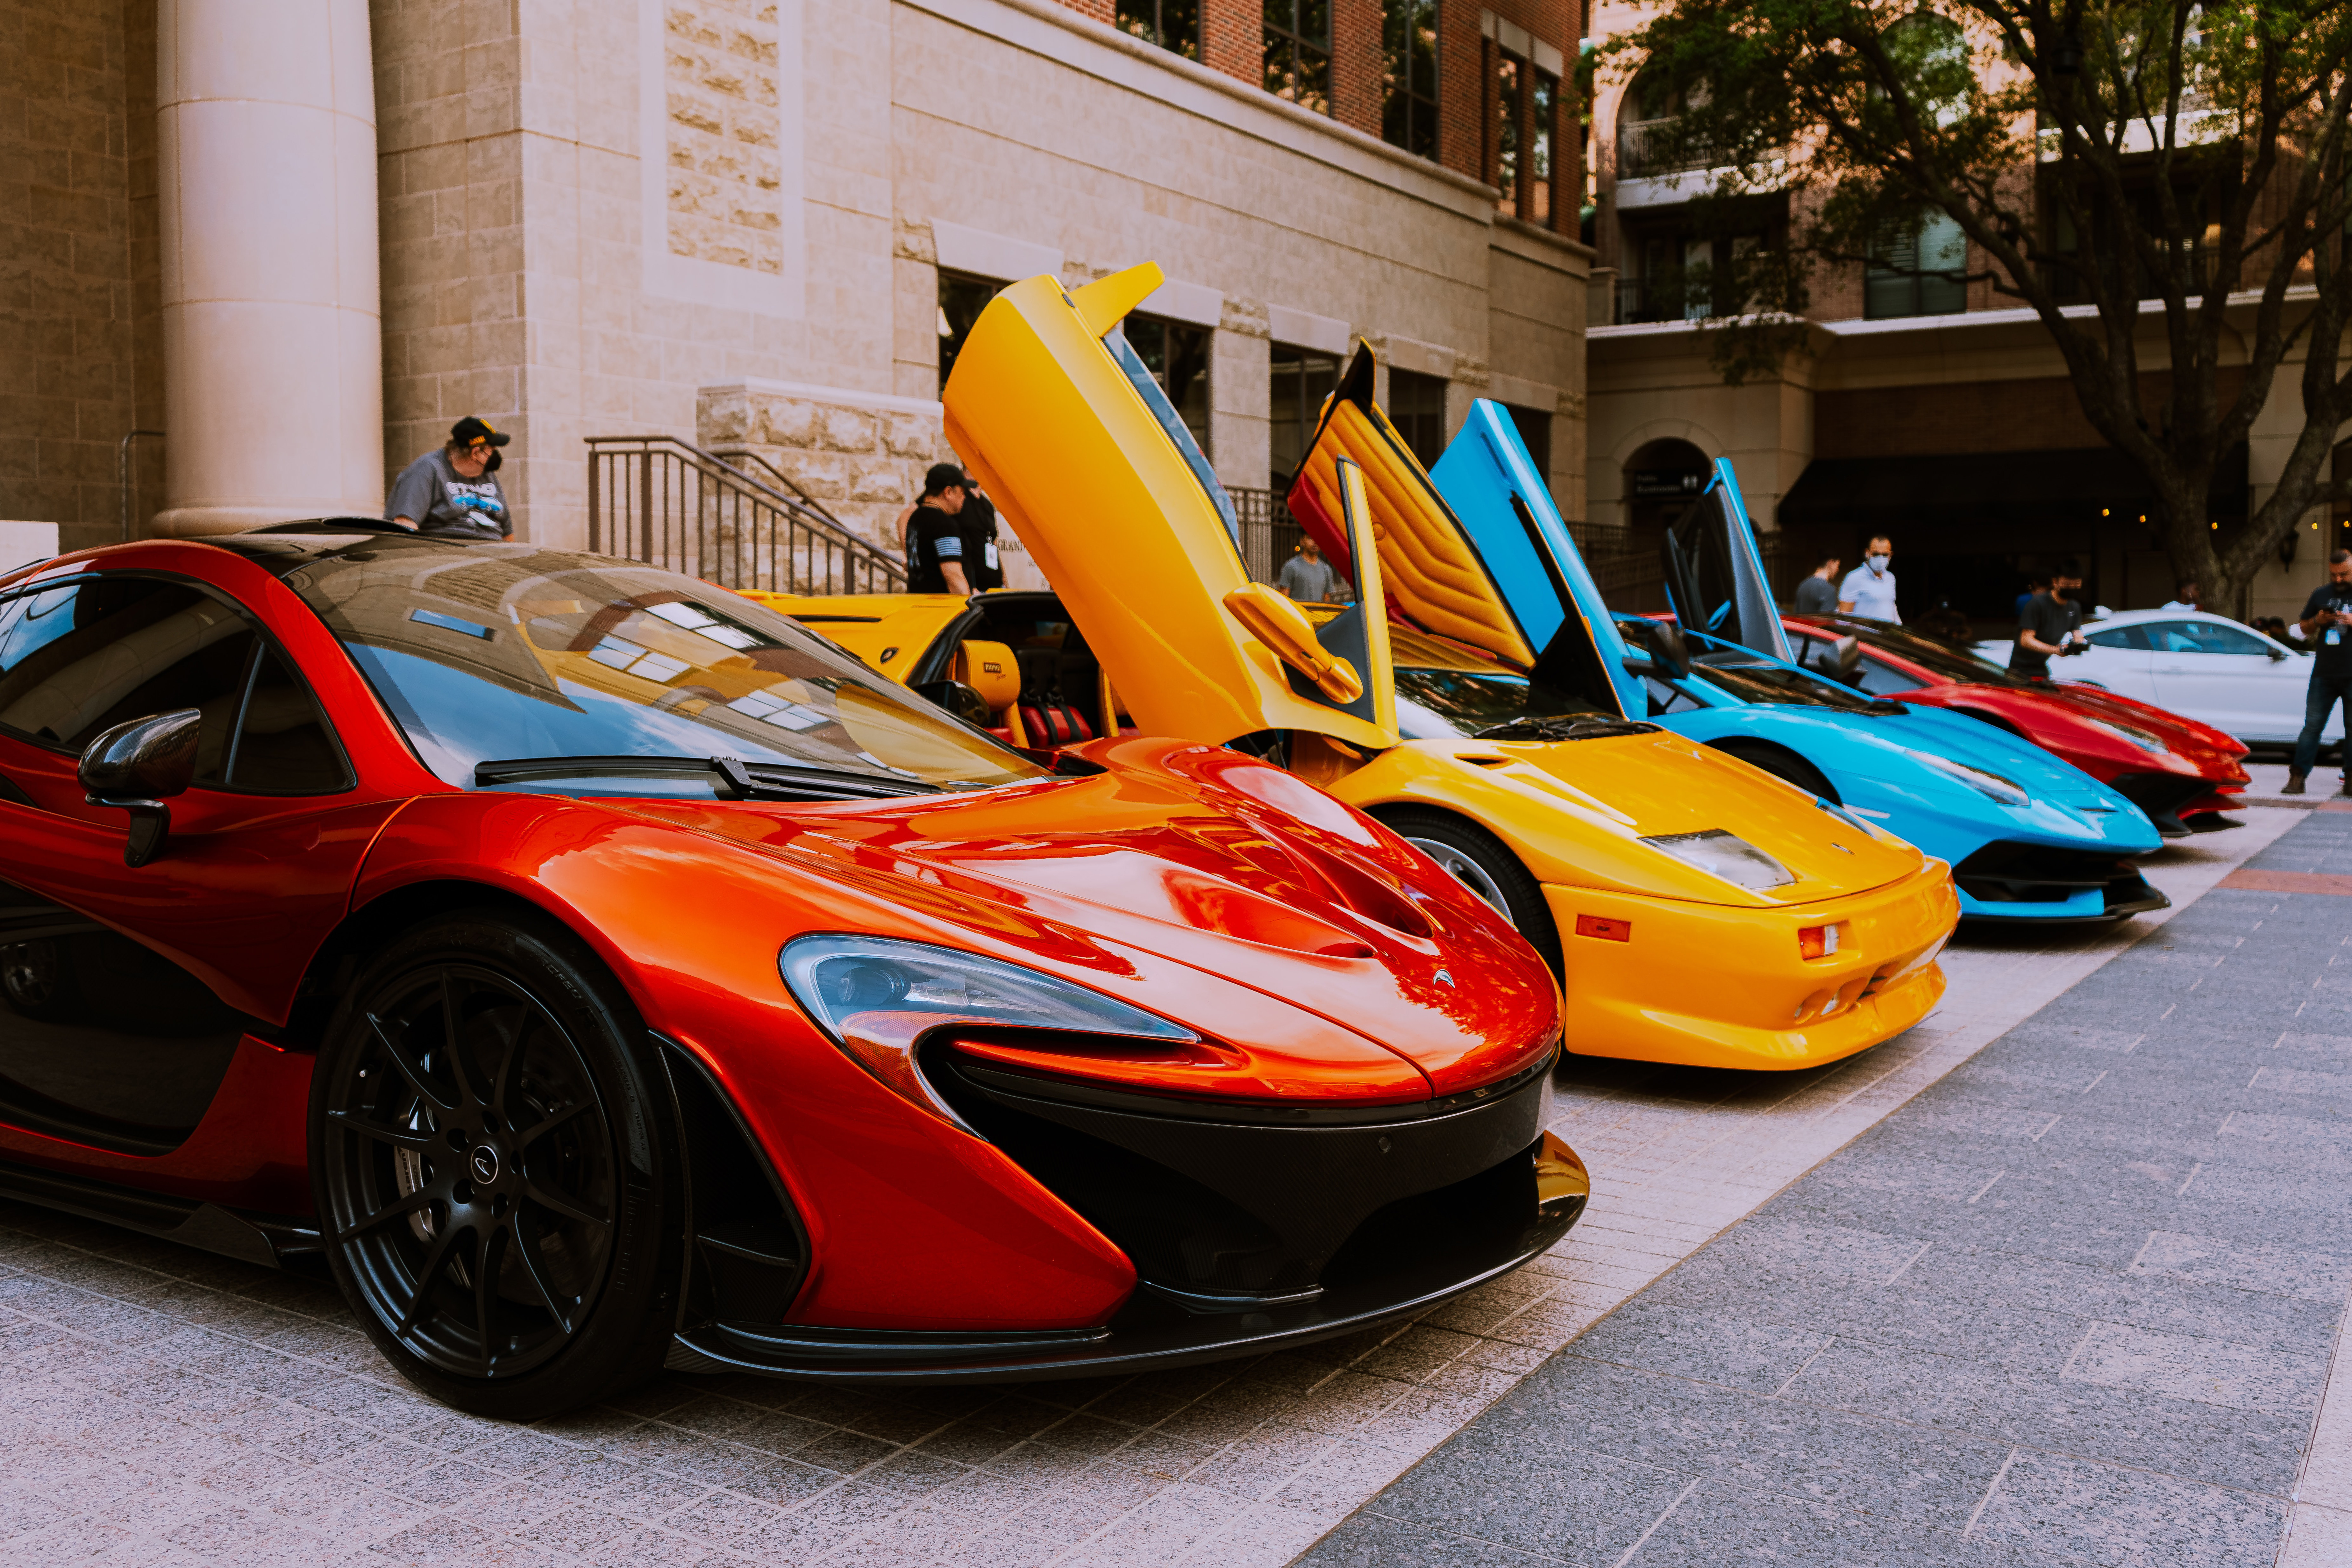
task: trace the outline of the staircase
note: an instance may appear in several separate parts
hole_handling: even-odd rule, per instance
[[[895,556],[864,541],[784,474],[753,452],[707,450],[669,436],[589,437],[589,550],[644,562],[730,588],[755,588],[790,594],[827,595],[903,592],[905,569]]]

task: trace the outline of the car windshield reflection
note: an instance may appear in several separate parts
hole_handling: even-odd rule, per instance
[[[652,567],[531,546],[384,541],[314,561],[286,577],[342,642],[429,769],[458,787],[710,798],[724,793],[725,775],[650,772],[639,777],[584,764],[614,758],[714,758],[839,775],[844,797],[877,793],[871,785],[978,787],[1046,776],[1046,770],[859,665],[782,616],[718,587]],[[578,778],[478,779],[482,763],[582,758]]]

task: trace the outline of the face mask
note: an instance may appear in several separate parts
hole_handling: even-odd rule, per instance
[[[1888,554],[1871,554],[1867,559],[1867,563],[1874,571],[1881,573],[1885,572],[1891,559]]]

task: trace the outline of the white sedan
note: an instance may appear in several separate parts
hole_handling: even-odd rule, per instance
[[[2112,613],[2084,626],[2088,652],[2052,660],[2053,673],[2062,680],[2096,686],[2212,725],[2250,744],[2292,744],[2302,733],[2313,652],[2272,639],[2237,621],[2207,612],[2147,609]],[[2006,668],[2012,645],[2004,641],[1977,644],[1977,651]],[[2322,739],[2331,744],[2345,737],[2341,718],[2332,715]]]

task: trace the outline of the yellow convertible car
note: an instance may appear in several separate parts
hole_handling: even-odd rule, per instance
[[[1232,502],[1118,323],[1160,280],[1149,265],[1067,293],[1050,277],[1012,285],[986,308],[945,390],[948,437],[1056,587],[1056,593],[764,598],[889,673],[1019,744],[1056,747],[1135,731],[1231,746],[1274,759],[1411,840],[1508,915],[1563,980],[1570,1049],[1590,1055],[1723,1067],[1790,1068],[1832,1060],[1877,1044],[1924,1016],[1945,985],[1936,960],[1958,915],[1946,865],[1759,770],[1624,714],[1588,631],[1573,624],[1537,649],[1481,568],[1442,500],[1368,395],[1328,407],[1312,467],[1364,563],[1356,607],[1304,609],[1247,576]]]

